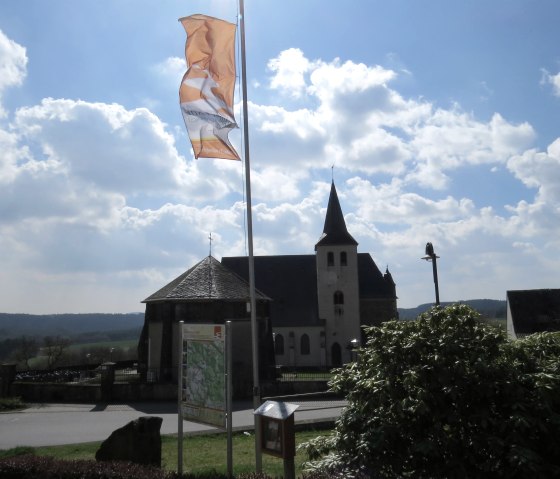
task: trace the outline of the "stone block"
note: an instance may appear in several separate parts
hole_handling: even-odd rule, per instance
[[[161,467],[161,439],[160,430],[163,419],[161,417],[149,416],[143,416],[112,432],[110,436],[102,443],[95,456],[97,461],[129,461],[135,463]]]

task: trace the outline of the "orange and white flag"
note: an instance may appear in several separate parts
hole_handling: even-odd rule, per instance
[[[235,25],[219,19],[200,14],[179,19],[187,34],[185,53],[188,69],[183,78],[179,90],[180,106],[192,145],[195,157],[232,159],[239,160],[239,156],[229,141],[228,134],[233,128],[237,128],[233,110],[234,89],[236,77],[234,52],[235,46]]]

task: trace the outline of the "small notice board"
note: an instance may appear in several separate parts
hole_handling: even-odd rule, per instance
[[[254,414],[261,416],[261,427],[262,431],[261,438],[262,443],[261,446],[263,452],[280,458],[287,459],[295,457],[295,443],[294,412],[299,406],[295,404],[273,401],[267,401],[254,411]]]

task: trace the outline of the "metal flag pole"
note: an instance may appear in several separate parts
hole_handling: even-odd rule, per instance
[[[177,350],[178,354],[178,427],[178,465],[177,470],[180,477],[183,473],[183,430],[182,397],[183,383],[182,379],[183,373],[183,329],[184,321],[179,321],[178,326],[178,346]]]
[[[248,243],[249,279],[250,304],[252,343],[253,375],[253,406],[255,410],[260,406],[261,400],[260,396],[258,340],[258,329],[256,315],[256,309],[253,244],[252,219],[251,191],[250,186],[250,163],[248,118],[247,95],[246,66],[245,43],[244,0],[239,0],[240,12],[240,31],[242,76],[244,145],[247,217]],[[258,415],[254,415],[255,437],[255,449],[256,473],[262,472],[261,433],[260,426],[260,419]]]
[[[227,320],[225,324],[226,356],[226,419],[227,441],[227,473],[228,479],[233,478],[233,445],[232,430],[233,426],[232,409],[232,322]]]

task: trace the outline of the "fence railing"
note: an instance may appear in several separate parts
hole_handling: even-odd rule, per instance
[[[79,365],[67,367],[61,367],[49,370],[29,370],[16,372],[15,381],[28,382],[73,383],[94,384],[99,384],[104,373],[105,369],[104,364],[90,364],[86,365]],[[114,382],[136,382],[140,381],[140,374],[138,370],[137,363],[133,361],[124,361],[114,364]]]
[[[105,364],[95,364],[93,365],[80,365],[69,367],[62,367],[51,370],[38,370],[20,371],[16,373],[15,380],[25,382],[77,383],[86,384],[100,384],[104,372]],[[163,375],[159,369],[148,369],[140,372],[137,362],[128,361],[114,364],[114,382],[139,382],[156,383],[167,380],[174,375],[172,371],[168,371]],[[283,382],[312,381],[329,381],[332,377],[331,369],[321,368],[276,366],[276,381]]]
[[[303,368],[288,367],[282,366],[277,366],[277,380],[282,382],[297,381],[329,381],[332,377],[332,373],[330,369],[324,368],[317,368],[313,367]]]

